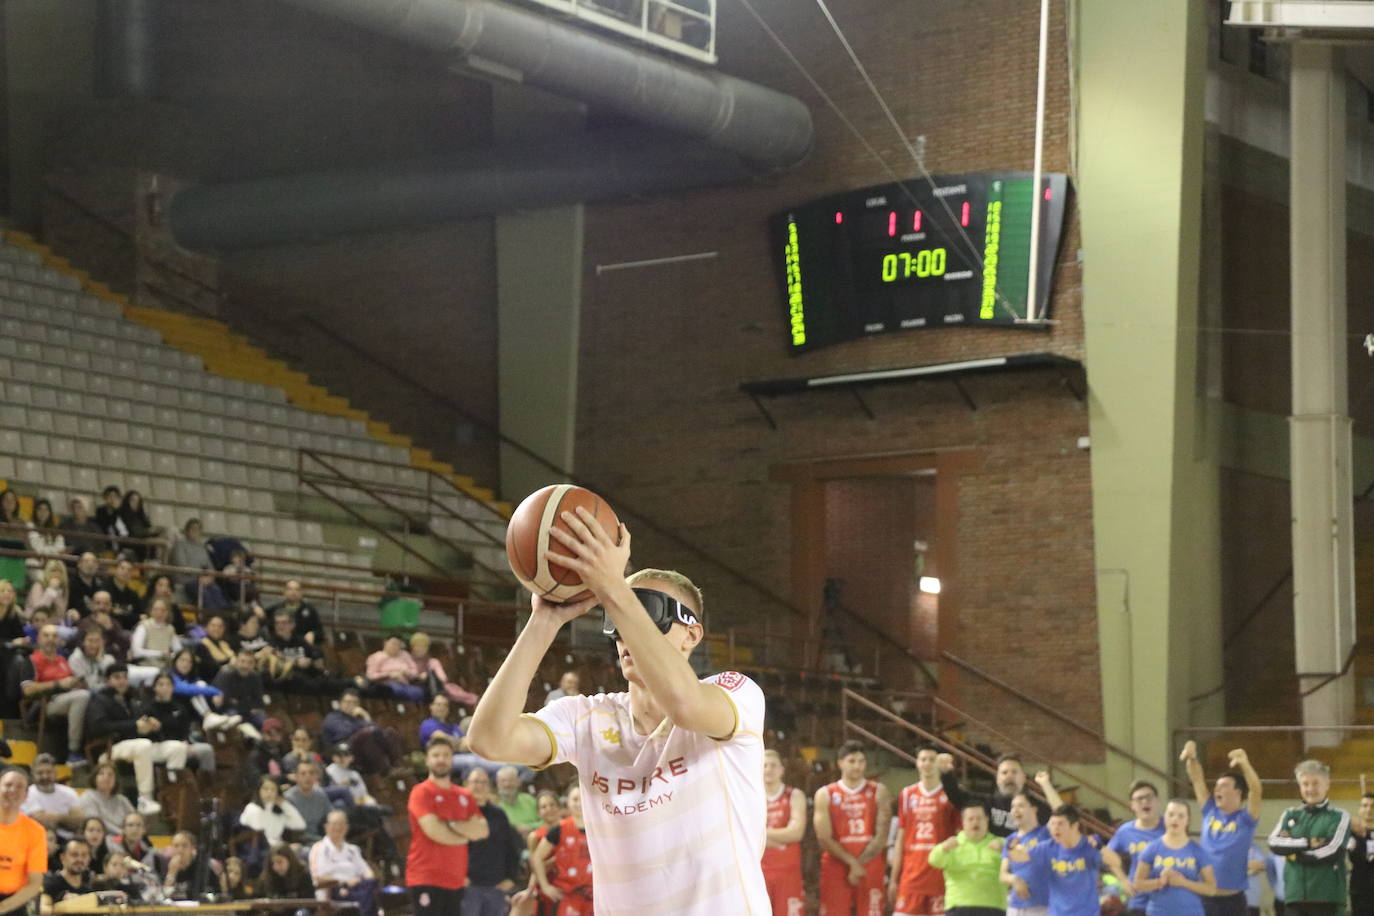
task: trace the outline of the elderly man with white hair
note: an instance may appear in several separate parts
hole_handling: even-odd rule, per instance
[[[1303,805],[1289,808],[1283,812],[1268,838],[1271,851],[1285,859],[1283,877],[1286,911],[1297,916],[1331,916],[1344,907],[1347,895],[1347,869],[1346,848],[1351,836],[1351,818],[1349,813],[1331,805],[1328,795],[1330,786],[1330,770],[1323,762],[1309,759],[1298,764],[1294,771]]]

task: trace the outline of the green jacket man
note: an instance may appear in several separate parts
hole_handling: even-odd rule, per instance
[[[934,847],[929,854],[929,865],[944,872],[946,914],[960,915],[955,911],[966,908],[1006,910],[1006,892],[1000,880],[1002,840],[989,833],[990,814],[986,802],[970,800],[962,806],[962,830],[955,836]]]
[[[1326,765],[1317,760],[1306,760],[1296,765],[1295,774],[1304,805],[1286,809],[1268,837],[1271,850],[1285,859],[1284,873],[1285,899],[1287,906],[1302,916],[1328,916],[1344,905],[1347,897],[1347,867],[1346,846],[1351,837],[1349,813],[1332,806],[1329,800],[1330,772]]]

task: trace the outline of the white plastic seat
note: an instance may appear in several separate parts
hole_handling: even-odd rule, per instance
[[[16,404],[0,403],[0,428],[16,431],[27,428],[27,409]]]
[[[274,502],[270,493],[264,490],[255,489],[250,491],[250,504],[254,511],[268,513],[275,511],[275,507]]]
[[[89,504],[89,500],[99,488],[98,475],[93,467],[79,465],[73,467],[72,487],[80,493],[86,495]]]
[[[149,449],[130,447],[127,453],[127,466],[132,470],[151,473],[156,470],[153,452]]]
[[[121,420],[112,420],[104,423],[104,433],[106,440],[112,443],[117,444],[127,443],[130,439],[130,434],[131,426],[127,421]]]
[[[155,451],[153,454],[153,463],[155,472],[161,475],[168,476],[175,476],[177,469],[175,453],[164,451]]]
[[[6,384],[6,399],[9,403],[19,405],[27,405],[32,404],[32,387],[27,384],[11,381]]]
[[[152,478],[147,474],[136,472],[125,474],[125,481],[126,489],[131,490],[135,490],[147,496],[153,488]]]
[[[225,533],[225,512],[221,509],[211,508],[207,508],[202,519],[203,527],[206,532],[210,534],[220,534]]]
[[[49,454],[49,441],[46,435],[25,431],[23,435],[21,448],[16,450],[29,458],[47,458]]]
[[[198,481],[181,479],[177,481],[177,497],[180,502],[197,504],[202,501],[202,494],[201,485]]]
[[[71,466],[65,463],[49,461],[45,465],[42,480],[49,485],[58,487],[67,488],[72,486],[72,479]],[[60,502],[54,511],[61,512]]]
[[[253,517],[253,524],[252,533],[253,537],[261,541],[277,541],[276,531],[274,518],[268,515],[259,515]]]
[[[104,422],[99,417],[93,416],[84,416],[79,419],[80,427],[80,433],[83,438],[89,439],[98,442],[104,440]]]
[[[48,409],[50,410],[56,408],[58,403],[57,394],[55,390],[51,388],[41,387],[35,386],[33,390],[33,398],[32,403],[34,407]],[[31,423],[34,422],[31,415]]]
[[[73,462],[76,458],[76,443],[72,438],[62,435],[55,435],[49,438],[49,453],[51,458],[65,462]]]
[[[128,428],[129,432],[128,440],[131,444],[136,445],[143,449],[151,450],[155,445],[153,427],[139,423],[131,423]]]
[[[226,505],[226,489],[223,484],[216,482],[211,482],[211,478],[207,477],[201,484],[201,491],[204,501],[208,505]]]

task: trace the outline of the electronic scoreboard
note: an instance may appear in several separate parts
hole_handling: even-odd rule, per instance
[[[863,336],[900,330],[958,326],[1040,326],[1026,321],[1033,193],[1041,195],[1040,241],[1035,318],[1046,319],[1069,190],[1067,175],[1042,173],[1040,189],[1032,191],[1033,175],[1025,171],[936,176],[933,183],[920,179],[846,192],[790,209],[772,218],[773,243],[780,257],[791,352],[799,352]]]

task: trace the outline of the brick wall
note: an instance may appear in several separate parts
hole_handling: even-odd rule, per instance
[[[1077,221],[1071,216],[1056,283],[1052,329],[1045,331],[958,329],[893,334],[791,358],[786,353],[784,312],[765,226],[771,212],[828,193],[892,180],[738,8],[722,5],[722,68],[798,95],[810,104],[818,126],[818,151],[802,169],[758,185],[589,207],[577,456],[579,474],[782,595],[789,594],[792,525],[789,488],[769,477],[772,467],[790,462],[955,448],[972,450],[975,466],[959,478],[959,616],[941,623],[946,646],[1094,728],[1101,728],[1088,457],[1075,443],[1087,433],[1086,411],[1050,373],[980,377],[966,383],[979,408],[971,412],[948,382],[900,384],[864,392],[876,419],[867,419],[847,392],[814,393],[768,403],[780,428],[771,430],[738,387],[742,381],[1040,351],[1082,357]],[[851,0],[831,6],[906,129],[927,136],[927,165],[935,173],[1031,167],[1037,4],[1020,0],[974,4]],[[917,174],[812,4],[767,0],[756,5],[903,179]],[[718,569],[651,532],[636,530],[636,563],[681,566],[703,580],[718,623],[768,616],[774,626],[788,626],[789,613]],[[959,679],[958,700],[1012,735],[1072,759],[1093,759],[1095,750],[1068,729],[1030,715],[1025,705],[966,676]],[[1055,4],[1046,168],[1067,169],[1062,6]],[[595,275],[600,264],[706,251],[720,252],[714,260]],[[1055,665],[1026,661],[1052,642]]]

